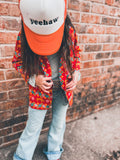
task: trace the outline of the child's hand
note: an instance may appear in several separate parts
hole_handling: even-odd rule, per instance
[[[66,91],[73,90],[76,88],[77,83],[79,79],[80,74],[78,74],[80,73],[75,71],[72,76],[72,80],[66,85],[66,89],[67,87]]]
[[[52,77],[46,77],[43,75],[40,75],[36,76],[35,82],[38,87],[42,89],[45,93],[49,93],[48,89],[50,89],[51,88],[53,84]]]

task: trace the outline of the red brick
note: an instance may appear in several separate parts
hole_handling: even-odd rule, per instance
[[[118,19],[118,21],[117,25],[120,26],[120,19]]]
[[[112,66],[107,68],[107,72],[115,72],[120,70],[120,66],[118,65],[114,66]]]
[[[86,32],[92,34],[104,34],[105,32],[105,26],[93,25],[87,25],[87,29]]]
[[[109,11],[108,6],[98,4],[94,4],[93,2],[91,10],[92,13],[96,13],[106,15],[108,15]]]
[[[21,116],[13,117],[12,118],[1,122],[0,120],[0,127],[1,129],[4,128],[15,125],[16,124],[18,124],[26,121],[28,117],[27,115],[19,115]]]
[[[112,52],[112,56],[110,57],[120,57],[120,52]]]
[[[117,19],[113,18],[106,17],[102,17],[102,24],[109,25],[116,25]]]
[[[10,79],[21,78],[21,74],[19,73],[15,70],[6,70],[5,75],[6,75],[6,79],[9,80]]]
[[[99,36],[98,39],[98,43],[108,43],[112,42],[113,44],[114,40],[114,36],[108,35],[101,35],[103,36]]]
[[[15,132],[22,131],[25,127],[25,123],[20,124],[16,125],[13,127],[13,132]]]
[[[3,58],[5,59],[0,59],[0,69],[4,69],[13,68],[12,63],[12,58]]]
[[[110,8],[110,14],[111,16],[120,17],[120,9],[118,8]]]
[[[5,46],[5,55],[6,57],[10,56],[14,56],[13,55],[15,51],[15,46]]]
[[[90,67],[89,69],[85,69],[81,71],[82,77],[94,75],[100,74],[101,73],[101,69],[97,68],[91,69]]]
[[[7,94],[9,94],[9,99],[15,99],[28,96],[28,93],[29,95],[28,89],[18,89],[20,90],[15,90],[11,91]]]
[[[11,33],[13,32],[0,32],[0,44],[15,44],[17,37],[18,33],[13,33],[15,32]],[[11,37],[11,35],[12,35],[12,36]]]
[[[107,53],[97,53],[96,55],[96,59],[100,59],[109,58],[111,54],[110,52],[105,52]]]
[[[90,3],[88,2],[82,1],[80,5],[80,11],[83,12],[90,12]]]
[[[70,17],[73,23],[74,22],[79,22],[80,20],[80,13],[72,12],[68,12]]]
[[[120,43],[120,36],[116,36],[115,38],[115,42],[118,43]]]
[[[88,2],[81,2],[77,0],[72,1],[74,0],[69,0],[68,3],[68,9],[70,9],[83,12],[89,12],[90,10],[90,3]]]
[[[13,100],[8,100],[4,102],[0,102],[0,111],[4,111],[17,108],[22,107],[20,108],[27,106],[28,106],[28,98],[19,98],[21,99]],[[24,108],[23,111],[25,111]]]
[[[68,0],[68,9],[70,9],[78,11],[80,10],[80,2],[76,0],[72,1],[74,0]]]
[[[12,112],[10,111],[5,111],[7,112],[0,113],[0,121],[6,120],[11,118],[12,116]]]
[[[118,44],[103,44],[103,51],[107,51],[118,50],[120,49],[120,45]]]
[[[90,53],[88,54],[81,54],[81,61],[93,60],[94,58],[94,54]]]
[[[92,23],[99,24],[101,20],[101,17],[97,15],[86,14],[82,14],[81,17],[81,22],[84,23]]]
[[[102,46],[100,45],[85,45],[85,52],[100,51]]]
[[[91,61],[89,62],[85,62],[84,64],[84,68],[89,68],[101,66],[99,65],[101,64],[100,61]]]
[[[120,7],[120,5],[119,0],[105,0],[105,2],[107,5]]]
[[[112,65],[114,64],[114,59],[108,59],[110,60],[105,60],[101,61],[101,66]]]
[[[99,38],[95,35],[80,35],[79,38],[79,43],[97,43],[98,39]]]
[[[22,107],[21,106],[18,108],[13,109],[12,114],[15,118],[16,117],[20,115],[23,115],[24,113],[24,115],[28,113],[28,103],[26,106]]]
[[[113,27],[107,27],[106,30],[106,34],[114,34],[119,35],[120,31],[120,27],[115,26]]]
[[[7,91],[7,87],[6,82],[0,82],[0,92],[5,91]]]
[[[113,79],[115,77],[119,77],[120,75],[120,71],[115,71],[117,72],[113,72],[112,75]],[[119,82],[118,84],[120,84]]]
[[[85,77],[83,78],[82,79],[82,84],[88,83],[94,81],[96,79],[93,77]]]
[[[15,16],[19,17],[20,15],[20,11],[18,7],[18,4],[10,4],[9,7],[9,15],[11,16]]]
[[[113,5],[114,4],[114,0],[105,0],[105,3],[109,5]]]
[[[115,66],[119,65],[120,67],[120,56],[119,58],[115,58],[114,60],[114,64]]]
[[[0,136],[5,136],[11,133],[12,132],[12,128],[6,128],[8,129],[4,129],[0,130]]]
[[[17,19],[13,19],[9,18],[11,19],[7,18],[4,18],[4,28],[7,30],[15,30],[19,31],[20,29],[20,21],[16,20]]]
[[[2,53],[4,56],[4,46],[0,46],[0,58],[2,57]]]
[[[11,30],[16,30],[14,31],[18,30],[19,32],[20,28],[20,24],[21,20],[17,19],[19,20],[13,18],[9,18],[3,17],[5,18],[1,17],[0,18],[0,29],[4,30],[2,29]]]
[[[1,16],[0,19],[0,29],[4,29],[4,20]]]
[[[15,49],[15,45],[13,46],[6,46],[8,45],[4,46],[1,45],[0,48],[0,57],[8,57],[13,56]]]
[[[4,73],[3,71],[0,71],[0,81],[3,80],[5,80]]]
[[[87,27],[87,25],[83,24],[77,25],[79,24],[76,24],[74,25],[77,33],[86,33]]]
[[[0,94],[0,101],[4,101],[7,100],[7,93],[5,92],[1,93]]]
[[[20,16],[20,12],[18,6],[18,4],[6,3],[1,3],[0,6],[0,15],[14,16]]]
[[[111,74],[109,73],[105,74],[99,75],[97,77],[98,80],[105,80],[110,78]]]
[[[24,88],[25,86],[25,81],[23,80],[18,79],[20,80],[15,80],[7,81],[7,86],[8,90],[13,89]]]
[[[14,140],[19,138],[21,134],[21,132],[18,132],[18,133],[10,135],[4,137],[4,143],[7,142]]]
[[[9,142],[4,143],[3,141],[1,145],[0,148],[4,148],[9,147],[12,145],[14,145],[18,144],[18,139],[14,140],[13,140]]]
[[[2,101],[0,101],[0,111],[4,111],[7,110],[6,106],[6,102]]]
[[[2,3],[0,5],[0,15],[8,15],[8,4]]]

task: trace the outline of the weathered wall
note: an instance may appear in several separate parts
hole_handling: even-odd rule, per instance
[[[120,8],[120,0],[69,0],[68,5],[68,12],[71,17],[76,29],[78,36],[78,42],[82,50],[81,55],[81,70],[82,78],[75,91],[74,102],[73,107],[69,108],[67,115],[67,121],[71,121],[82,117],[89,114],[111,106],[119,102],[120,102]],[[27,118],[28,98],[28,87],[23,80],[20,75],[15,70],[12,66],[11,60],[14,53],[15,42],[18,32],[20,29],[20,21],[18,5],[18,0],[0,0],[0,147],[6,146],[11,144],[16,143],[24,127]],[[51,116],[51,111],[49,110],[46,116],[45,122],[43,128],[43,132],[47,130],[50,122]]]

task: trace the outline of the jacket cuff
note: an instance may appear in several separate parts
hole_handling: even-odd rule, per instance
[[[34,73],[34,75],[30,77],[28,82],[32,87],[36,87],[35,82],[36,75]]]
[[[78,80],[77,80],[78,82],[81,78],[81,75],[80,70],[75,70],[75,72],[78,72]]]

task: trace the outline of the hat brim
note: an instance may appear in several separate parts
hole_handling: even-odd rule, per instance
[[[51,55],[57,52],[59,49],[61,45],[62,40],[64,31],[64,22],[62,25],[57,31],[49,35],[40,35],[33,32],[26,26],[24,22],[23,23],[24,29],[27,41],[29,46],[34,53],[40,55]]]

